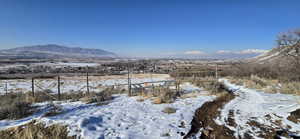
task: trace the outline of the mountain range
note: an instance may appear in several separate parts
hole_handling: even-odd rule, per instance
[[[116,58],[117,56],[116,54],[111,52],[100,49],[81,48],[79,47],[71,47],[54,44],[49,44],[45,45],[41,45],[27,46],[9,49],[4,50],[0,50],[0,58],[14,58],[27,59],[31,58],[44,59],[48,59],[69,58]]]

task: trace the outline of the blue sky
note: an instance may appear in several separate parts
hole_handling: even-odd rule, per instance
[[[175,54],[193,51],[212,52],[221,50],[238,51],[246,49],[271,49],[275,44],[276,35],[281,32],[300,27],[299,9],[300,1],[294,0],[209,0],[202,1],[198,0],[133,0],[0,0],[0,43],[1,49],[30,45],[41,44],[58,44],[88,48],[99,48],[117,53],[123,55],[151,56],[155,55],[177,53]]]

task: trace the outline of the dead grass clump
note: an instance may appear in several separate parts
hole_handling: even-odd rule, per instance
[[[268,86],[262,90],[265,92],[268,93],[277,93],[279,91],[278,87],[274,86],[276,85],[270,85],[272,86]]]
[[[144,102],[146,100],[143,98],[138,98],[137,101],[140,102]]]
[[[187,93],[180,96],[180,98],[184,99],[189,98],[194,98],[199,96],[200,94],[197,92],[193,92],[191,93]],[[203,95],[202,93],[201,95]]]
[[[57,99],[57,98],[54,94],[50,94],[46,92],[40,91],[37,92],[36,91],[33,98],[32,93],[33,92],[29,92],[25,93],[26,97],[26,99],[24,99],[28,102],[32,102],[30,103],[36,102],[40,102],[53,101]]]
[[[83,92],[72,92],[68,93],[62,93],[61,96],[61,100],[68,100],[75,101],[79,101],[79,99],[84,97],[85,95],[85,93]],[[56,98],[58,98],[57,96]]]
[[[62,126],[57,124],[45,127],[45,125],[41,123],[37,123],[36,120],[25,125],[0,131],[0,133],[1,139],[74,139],[77,137],[73,136],[68,136],[68,130],[66,126]]]
[[[84,97],[79,100],[88,104],[90,103],[103,102],[109,100],[113,99],[112,98],[112,97],[111,93],[107,92],[103,92],[97,93],[93,92],[93,93],[88,94]]]
[[[282,83],[281,85],[280,92],[282,93],[295,94],[300,95],[300,82],[289,82],[285,83]]]
[[[267,84],[265,80],[255,75],[251,75],[250,79],[256,83],[254,84],[257,84],[263,87],[267,86]]]
[[[33,113],[34,111],[34,107],[32,107],[30,103],[24,102],[15,102],[10,105],[1,106],[0,111],[0,120],[7,119],[19,119],[27,116]]]
[[[176,109],[171,107],[167,107],[163,109],[162,112],[169,114],[176,113]]]
[[[261,85],[256,83],[252,80],[245,80],[245,86],[248,88],[256,89],[260,90],[263,89],[263,85],[262,87]]]
[[[27,116],[31,114],[35,111],[35,108],[31,106],[31,103],[23,101],[25,100],[25,95],[21,93],[12,93],[10,94],[4,95],[0,97],[0,120],[7,119],[19,119]]]
[[[162,104],[163,102],[161,98],[157,97],[158,98],[154,98],[152,101],[153,104]]]
[[[168,89],[166,88],[162,90],[161,90],[157,97],[155,98],[154,98],[153,102],[154,104],[169,103],[173,103],[176,99],[176,98],[180,97],[180,92],[176,92],[175,90]]]
[[[61,106],[51,103],[50,105],[52,105],[50,107],[52,108],[47,112],[44,114],[45,117],[54,116],[62,113],[63,112],[63,108],[62,110]]]
[[[244,85],[244,80],[239,78],[228,77],[229,81],[234,84],[237,85],[241,86]]]
[[[207,82],[201,81],[199,81],[195,84],[200,87],[201,87],[210,92],[213,94],[218,94],[216,93],[223,92],[225,88],[225,86],[223,85],[224,84],[217,81],[218,80],[215,80]]]

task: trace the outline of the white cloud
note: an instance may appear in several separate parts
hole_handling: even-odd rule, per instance
[[[232,53],[232,51],[226,50],[220,50],[215,53],[220,54],[225,54]]]
[[[204,52],[196,50],[191,50],[193,51],[185,51],[184,54],[187,55],[197,55],[206,54]]]
[[[236,51],[224,50],[220,50],[215,53],[219,54],[261,54],[267,52],[268,52],[268,50],[256,49],[245,49],[247,50]]]
[[[259,54],[268,52],[268,50],[256,49],[247,49],[245,50],[239,51],[240,54]]]

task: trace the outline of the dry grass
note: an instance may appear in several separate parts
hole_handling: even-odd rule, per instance
[[[201,95],[202,95],[204,94],[200,94],[197,92],[191,92],[193,93],[189,93],[181,95],[180,98],[184,99],[189,98],[193,98],[197,97]]]
[[[251,78],[236,79],[231,77],[229,77],[230,82],[234,84],[237,84],[237,82],[244,82],[242,83],[246,86],[245,87],[253,89],[261,90],[267,93],[276,93],[281,92],[279,93],[293,94],[300,95],[300,82],[294,82],[296,81],[290,82],[292,81],[288,82],[289,81],[281,82],[279,84],[279,80],[267,79],[261,78],[257,76],[251,76]]]
[[[51,94],[44,92],[36,92],[34,97],[33,97],[31,92],[26,92],[28,93],[11,93],[4,95],[3,94],[0,98],[0,120],[5,119],[19,119],[28,116],[34,112],[35,108],[31,105],[32,103],[41,102],[54,101],[58,100],[58,95],[56,94]],[[75,93],[65,93],[61,94],[61,100],[67,100],[78,101],[80,100],[87,103],[99,103],[99,105],[103,105],[106,103],[102,103],[102,102],[113,99],[112,98],[112,94],[116,92],[118,92],[113,89],[107,89],[102,92],[98,93],[92,92],[90,94],[86,94],[82,92]],[[55,106],[53,106],[53,111],[51,111],[45,116],[49,116],[57,114],[60,112],[59,108]]]
[[[31,103],[29,102],[24,101],[26,95],[18,93],[13,93],[11,94],[4,95],[0,97],[0,120],[7,119],[19,119],[27,116],[31,114],[35,111],[35,108],[31,106]]]
[[[279,90],[278,86],[274,85],[270,85],[272,86],[267,86],[267,87],[262,89],[263,92],[270,93],[278,93],[279,91]]]
[[[159,91],[161,92],[158,94],[159,95],[155,97],[152,102],[153,102],[153,104],[171,103],[173,103],[176,99],[176,98],[180,97],[180,93],[175,91],[175,90],[168,89],[164,89]]]
[[[176,113],[176,109],[171,107],[167,107],[163,109],[162,112],[169,114]]]
[[[88,94],[80,99],[79,100],[88,104],[91,103],[98,103],[103,102],[109,100],[111,100],[113,98],[111,93],[110,92],[102,91],[104,92],[97,93],[93,92],[93,93]]]
[[[45,125],[41,123],[36,123],[38,122],[34,121],[29,123],[28,124],[17,127],[11,128],[4,130],[0,131],[0,133],[1,139],[75,139],[75,136],[72,137],[68,136],[68,130],[66,126],[62,126],[57,124],[46,127],[45,126]]]
[[[50,106],[51,104],[51,109],[43,115],[46,117],[51,116],[54,116],[62,113],[63,111],[62,107],[56,104],[51,103]]]
[[[157,97],[158,98],[153,98],[152,101],[153,104],[162,104],[163,102],[161,98]]]
[[[283,83],[282,82],[281,87],[279,91],[279,92],[283,93],[294,94],[300,95],[300,82],[286,82],[288,83]]]
[[[149,99],[151,100],[153,104],[171,103],[172,103],[179,97],[180,97],[182,93],[180,92],[176,92],[176,90],[167,88],[166,87],[156,86],[148,90],[145,90],[140,93],[135,93],[141,97],[136,100],[141,102],[147,99]]]
[[[137,101],[140,102],[144,102],[146,100],[143,98],[138,98]]]

